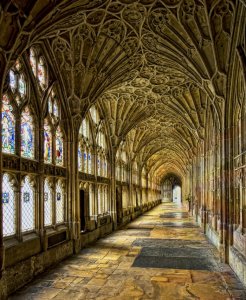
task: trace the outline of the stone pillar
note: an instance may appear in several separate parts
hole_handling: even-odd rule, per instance
[[[116,153],[115,148],[113,148],[111,158],[111,162],[110,166],[111,172],[111,186],[110,191],[111,189],[110,206],[110,213],[113,221],[114,229],[118,228],[117,227],[117,217],[116,198]]]
[[[80,198],[79,189],[80,191],[79,183],[78,156],[78,141],[77,137],[81,121],[81,119],[76,117],[73,119],[74,125],[74,132],[72,136],[71,141],[69,141],[68,154],[68,170],[70,179],[68,191],[69,214],[70,220],[71,237],[74,243],[74,250],[73,248],[74,253],[78,253],[81,247],[80,244],[80,205],[79,200],[80,202]]]

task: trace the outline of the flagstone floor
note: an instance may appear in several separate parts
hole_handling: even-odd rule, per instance
[[[215,300],[236,299],[246,299],[246,293],[244,288],[232,271],[229,266],[219,262],[217,251],[208,241],[194,221],[182,207],[173,203],[163,203],[135,220],[122,229],[111,234],[82,250],[80,254],[67,259],[54,268],[46,272],[13,295],[9,299],[21,299],[25,300],[34,299],[58,299],[62,300],[91,299],[143,300],[152,299],[180,300],[187,299]]]

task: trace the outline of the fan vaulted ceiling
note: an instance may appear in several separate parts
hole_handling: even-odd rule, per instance
[[[213,105],[218,113],[225,98],[227,73],[235,18],[235,7],[231,1],[179,0],[106,0],[20,1],[15,0],[9,5],[3,1],[1,12],[1,23],[12,24],[6,32],[0,34],[4,49],[9,48],[9,54],[4,58],[11,64],[19,52],[34,43],[45,43],[47,52],[63,85],[71,116],[84,115],[92,104],[97,102],[107,122],[107,126],[113,147],[117,147],[121,141],[129,139],[133,154],[139,156],[148,167],[162,177],[168,172],[182,175],[196,149],[199,140],[203,139],[206,119],[206,111],[209,105]],[[10,45],[4,45],[7,35],[13,36],[12,41],[19,41]],[[17,15],[17,8],[22,12]],[[4,15],[4,10],[9,12]]]

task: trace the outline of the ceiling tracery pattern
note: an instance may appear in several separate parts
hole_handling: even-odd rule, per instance
[[[0,13],[0,21],[18,22],[19,33],[27,48],[31,43],[47,40],[64,85],[72,115],[77,119],[79,113],[83,116],[93,103],[98,102],[107,121],[110,135],[115,147],[126,138],[130,140],[133,153],[140,156],[143,163],[147,164],[149,169],[154,168],[160,176],[166,170],[183,172],[182,167],[195,152],[198,141],[203,139],[207,108],[212,102],[218,109],[225,98],[228,67],[235,16],[235,2],[227,0],[212,1],[198,0],[100,0],[52,1],[48,4],[41,0],[36,0],[30,5],[28,1],[12,1],[24,13],[17,18],[14,12],[7,17]],[[3,5],[0,12],[7,8]]]

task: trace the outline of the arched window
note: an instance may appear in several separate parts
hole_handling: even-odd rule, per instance
[[[91,150],[93,146],[92,136],[90,128],[90,122],[88,117],[85,117],[82,122],[79,132],[78,161],[78,169],[83,172],[86,173],[93,174],[93,167]]]
[[[49,125],[47,120],[45,120],[44,127],[44,159],[45,163],[52,163],[52,137],[50,125]]]
[[[63,166],[64,157],[63,144],[63,136],[60,128],[59,125],[56,131],[56,164],[62,166]]]
[[[15,64],[12,68],[9,73],[9,83],[12,93],[12,95],[17,104],[20,105],[23,101],[26,95],[26,85],[27,87],[26,81],[23,74],[23,67],[19,60],[17,60]]]
[[[21,155],[24,157],[33,159],[34,157],[34,148],[35,142],[34,131],[33,120],[32,116],[28,107],[25,107],[24,111],[22,112],[21,119]]]
[[[35,227],[35,202],[33,186],[31,185],[30,178],[29,176],[25,176],[24,183],[21,190],[21,231],[24,232],[33,230]]]
[[[29,59],[30,65],[34,75],[36,77],[40,87],[44,90],[47,86],[48,82],[48,75],[47,66],[44,58],[41,53],[40,49],[36,49],[32,48],[30,50],[30,54]]]
[[[2,183],[2,191],[3,221],[3,235],[4,237],[14,235],[16,232],[16,207],[14,191],[11,182],[10,177],[6,172],[3,176]]]
[[[58,180],[57,184],[56,185],[56,223],[60,223],[64,222],[64,191],[63,189],[61,180]]]
[[[44,184],[44,224],[45,226],[49,226],[52,225],[53,212],[52,201],[52,192],[48,178],[46,178]]]
[[[5,95],[3,96],[2,105],[2,151],[6,153],[14,154],[15,152],[15,117],[13,113],[13,108],[11,104],[10,103],[9,98]]]

